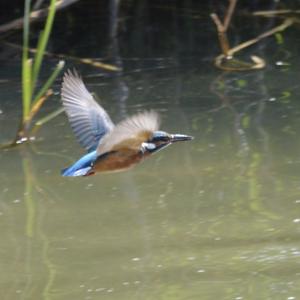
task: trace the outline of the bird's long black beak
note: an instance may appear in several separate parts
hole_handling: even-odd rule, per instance
[[[180,134],[172,134],[171,137],[171,143],[177,142],[180,141],[186,141],[191,140],[194,138],[191,136]]]

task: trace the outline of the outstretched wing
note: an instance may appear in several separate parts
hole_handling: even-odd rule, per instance
[[[111,151],[115,151],[123,149],[140,149],[142,143],[150,139],[154,131],[158,130],[160,123],[159,114],[153,111],[149,111],[134,115],[126,119],[115,126],[113,130],[104,137],[100,142],[97,148],[97,153],[99,156],[107,152]]]
[[[62,102],[75,135],[82,146],[89,152],[96,149],[97,146],[102,137],[114,128],[114,126],[110,118],[104,109],[95,101],[93,97],[86,88],[81,78],[75,70],[72,73],[69,69],[64,75],[61,92]]]

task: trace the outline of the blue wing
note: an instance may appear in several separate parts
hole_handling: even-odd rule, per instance
[[[114,125],[105,110],[95,101],[93,97],[86,88],[81,78],[75,70],[72,73],[69,69],[64,75],[61,94],[62,98],[62,102],[75,135],[82,146],[89,152],[95,150],[100,140],[103,136],[114,128]]]
[[[87,175],[90,170],[91,170],[93,162],[96,160],[97,156],[96,150],[91,152],[85,155],[76,162],[71,166],[67,168],[62,170],[61,175],[64,176],[83,176]]]

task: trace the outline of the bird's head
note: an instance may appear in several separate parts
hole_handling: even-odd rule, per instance
[[[162,131],[154,131],[151,137],[143,146],[145,147],[148,152],[152,153],[157,152],[157,151],[162,149],[175,142],[192,140],[194,138],[191,136],[180,134],[170,134],[166,132]]]

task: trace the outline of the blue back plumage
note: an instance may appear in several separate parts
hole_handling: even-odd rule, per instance
[[[96,160],[97,156],[96,150],[91,152],[85,155],[76,162],[71,166],[67,168],[62,170],[61,173],[62,176],[73,176],[71,177],[80,176],[84,176],[88,174],[92,167],[92,163]]]

